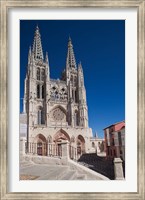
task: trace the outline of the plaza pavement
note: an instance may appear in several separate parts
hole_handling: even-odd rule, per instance
[[[85,172],[84,167],[82,166],[80,166],[81,168],[78,167],[79,164],[76,163],[76,166],[72,165],[72,160],[70,164],[67,164],[63,162],[59,162],[62,160],[55,158],[46,159],[35,157],[34,156],[33,161],[28,159],[20,161],[20,180],[102,180],[103,178],[94,174],[90,174],[90,172]],[[85,168],[88,170],[90,169]]]

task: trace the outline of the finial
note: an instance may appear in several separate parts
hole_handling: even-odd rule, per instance
[[[72,46],[72,41],[70,36],[69,34],[68,46]]]
[[[39,34],[39,28],[37,23],[36,27],[35,34]]]
[[[36,30],[39,30],[38,23],[36,26]]]
[[[32,49],[32,61],[34,61],[34,51]]]
[[[46,52],[45,60],[47,64],[48,63],[49,66],[48,54],[48,52]]]
[[[29,47],[29,54],[31,54],[31,44]]]
[[[29,47],[28,60],[28,64],[30,64],[31,60],[31,46],[29,46]]]
[[[78,69],[82,69],[82,67],[81,60],[78,65]]]

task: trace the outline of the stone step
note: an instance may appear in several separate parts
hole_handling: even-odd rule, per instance
[[[60,180],[74,180],[76,176],[76,171],[72,170],[68,170],[67,173],[66,171],[64,175],[60,177]]]
[[[68,167],[63,167],[59,166],[59,167],[54,168],[50,170],[38,178],[37,180],[60,180],[60,176],[61,178],[63,173],[64,174],[68,169]]]
[[[59,166],[55,166],[41,165],[31,165],[31,166],[20,168],[20,173],[22,174],[26,174],[36,176],[43,176],[45,174],[50,173],[48,172],[52,170],[55,171],[59,170]]]

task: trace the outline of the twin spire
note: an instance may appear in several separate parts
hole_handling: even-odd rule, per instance
[[[44,56],[43,58],[43,53],[41,41],[41,35],[40,34],[38,25],[37,24],[34,36],[33,47],[34,58],[37,59],[43,60]]]
[[[37,24],[34,36],[34,38],[32,52],[31,51],[31,47],[29,50],[29,55],[33,53],[34,59],[42,60],[44,59],[42,45],[41,40],[41,36],[40,34],[38,25]],[[69,36],[68,46],[67,57],[66,62],[66,66],[69,68],[75,68],[76,70],[76,63],[73,47],[72,42],[70,37]],[[46,57],[45,59],[47,63],[49,62],[48,59],[48,55],[46,52]]]
[[[69,36],[68,47],[67,58],[66,63],[67,67],[74,68],[76,68],[76,62],[75,58],[74,53],[72,42],[70,37]]]

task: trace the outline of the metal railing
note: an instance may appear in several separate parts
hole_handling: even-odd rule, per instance
[[[26,153],[37,155],[46,156],[57,156],[61,157],[62,155],[62,148],[60,144],[50,143],[34,143],[28,142],[30,143],[26,143],[27,150]]]
[[[71,159],[75,161],[79,160],[78,159],[78,155],[77,148],[73,147],[74,146],[69,145],[69,155],[70,159]]]

